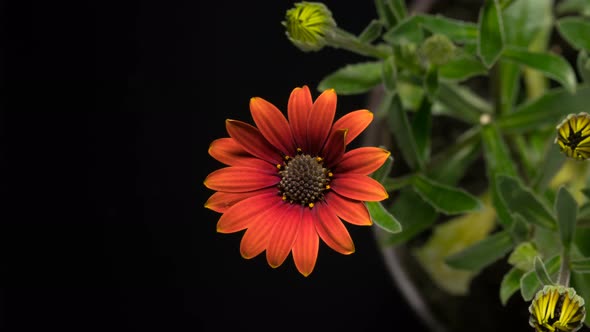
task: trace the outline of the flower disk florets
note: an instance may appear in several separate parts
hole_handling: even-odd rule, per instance
[[[313,157],[307,154],[299,154],[292,158],[286,158],[284,165],[281,165],[279,173],[282,176],[279,184],[279,193],[283,198],[286,201],[312,207],[316,201],[323,199],[325,191],[329,189],[329,185],[331,172],[323,166],[323,159],[319,157]]]
[[[292,43],[303,51],[317,51],[323,48],[327,43],[326,39],[327,35],[331,33],[336,24],[329,9],[323,3],[307,2],[301,2],[295,4],[294,8],[289,9],[286,13],[285,19],[282,23],[286,28],[286,35]]]

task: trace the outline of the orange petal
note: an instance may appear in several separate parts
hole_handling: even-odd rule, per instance
[[[323,146],[331,130],[334,119],[337,103],[337,96],[334,89],[327,89],[316,99],[311,109],[311,113],[308,119],[307,124],[308,129],[307,130],[309,153],[312,155],[317,155]]]
[[[260,214],[260,218],[256,218],[256,219],[245,232],[240,244],[240,252],[243,258],[248,259],[255,257],[261,253],[267,248],[273,228],[276,224],[283,212],[284,206],[277,204]]]
[[[221,233],[232,233],[240,231],[248,227],[259,218],[261,214],[279,204],[284,204],[279,196],[272,192],[265,192],[265,193],[250,197],[237,203],[228,209],[220,218],[217,224],[217,231]]]
[[[384,164],[387,159],[391,154],[390,152],[384,149],[375,147],[363,147],[351,150],[345,153],[343,157],[334,169],[334,172],[339,173],[347,173],[347,172],[360,174],[364,175],[368,175],[372,173]]]
[[[282,156],[279,151],[271,145],[264,137],[256,127],[241,121],[227,119],[226,122],[226,128],[228,133],[233,138],[249,153],[259,158],[267,161],[273,164],[277,164],[282,162]]]
[[[347,145],[362,132],[366,129],[373,119],[373,113],[368,110],[364,109],[351,112],[343,116],[334,123],[332,130],[343,129],[349,129],[346,139],[346,145]]]
[[[238,166],[229,166],[214,171],[207,176],[204,183],[207,188],[217,191],[232,192],[245,192],[252,191],[277,185],[279,183],[280,179],[276,172],[274,174],[262,171],[257,168]],[[239,178],[239,182],[235,180]]]
[[[232,138],[220,138],[215,140],[211,143],[209,147],[208,152],[212,157],[221,162],[227,165],[234,165],[239,164],[241,160],[248,159],[252,159],[255,157],[250,154],[239,144]]]
[[[262,98],[252,98],[250,101],[250,108],[252,116],[256,125],[265,138],[274,146],[280,150],[286,155],[294,155],[296,150],[294,146],[293,137],[288,121],[277,107]]]
[[[217,191],[211,195],[205,203],[205,208],[212,210],[216,212],[223,213],[228,209],[238,202],[250,197],[262,194],[269,192],[277,192],[276,188],[266,188],[259,190],[251,191],[240,193],[230,193],[221,191]]]
[[[341,195],[348,198],[361,201],[379,201],[389,198],[388,194],[384,187],[377,181],[365,175],[350,173],[336,173],[331,183],[332,190]]]
[[[337,165],[342,158],[344,154],[345,150],[345,138],[347,134],[347,129],[344,129],[331,132],[326,143],[324,148],[321,154],[325,160],[327,166],[332,168],[332,165]]]
[[[268,264],[272,267],[275,268],[281,265],[287,257],[292,248],[298,233],[302,218],[302,211],[305,207],[304,206],[292,204],[282,205],[283,214],[279,216],[279,219],[273,219],[277,222],[273,229],[266,251],[266,256]]]
[[[362,202],[357,200],[353,200],[339,195],[336,193],[332,193],[326,196],[326,202],[337,214],[340,218],[352,224],[360,226],[368,226],[372,225],[372,221],[366,205]]]
[[[315,266],[317,258],[319,246],[319,239],[312,217],[312,213],[308,210],[303,211],[303,216],[297,238],[293,246],[292,251],[294,262],[298,270],[302,275],[307,277],[313,270]]]
[[[316,230],[321,239],[331,248],[339,253],[347,255],[352,253],[355,251],[354,244],[345,226],[330,207],[330,206],[324,203],[319,203],[314,207],[315,215],[313,218]]]
[[[295,88],[291,93],[288,104],[288,118],[296,145],[306,151],[308,150],[307,139],[307,123],[313,103],[311,94],[308,86],[304,86],[301,88]]]

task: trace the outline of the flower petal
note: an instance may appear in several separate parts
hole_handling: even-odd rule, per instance
[[[346,114],[337,120],[333,125],[333,130],[344,129],[348,129],[348,131],[345,144],[347,145],[362,132],[366,129],[373,119],[373,113],[368,110],[364,109],[351,112]]]
[[[311,113],[307,122],[308,150],[311,155],[317,155],[321,150],[330,132],[334,118],[337,104],[337,97],[334,89],[327,89],[316,99],[311,109]]]
[[[347,129],[342,129],[340,130],[334,131],[330,134],[323,150],[321,154],[325,160],[325,162],[328,167],[332,167],[333,165],[337,165],[342,158],[344,154],[345,150],[345,138],[347,134]]]
[[[298,270],[302,275],[307,277],[314,269],[317,258],[319,247],[319,239],[312,217],[312,213],[308,210],[304,210],[301,225],[295,242],[292,249],[292,253],[295,264]]]
[[[271,144],[280,150],[284,155],[294,155],[296,150],[294,146],[293,137],[289,123],[279,109],[269,102],[261,98],[252,98],[250,101],[250,108],[252,116],[256,125],[262,134],[268,141]]]
[[[226,138],[220,138],[215,140],[211,143],[209,147],[208,152],[213,158],[225,164],[230,166],[234,165],[239,164],[241,160],[255,159],[255,157],[247,152],[241,145],[236,142],[233,138],[228,137]]]
[[[224,213],[229,208],[238,202],[249,197],[256,195],[251,192],[236,193],[218,192],[213,193],[205,203],[205,208],[207,208],[220,213]]]
[[[326,203],[321,202],[312,209],[316,212],[315,218],[313,218],[316,230],[321,239],[331,248],[339,253],[347,255],[352,253],[355,251],[354,244],[346,228],[333,210]]]
[[[333,208],[333,209],[340,218],[352,224],[360,226],[368,226],[372,225],[372,221],[370,215],[366,206],[363,202],[343,197],[336,193],[332,193],[326,196],[326,204]]]
[[[238,142],[247,152],[259,158],[267,161],[273,164],[277,164],[282,162],[282,156],[279,151],[270,144],[264,137],[256,127],[241,121],[228,119],[226,122],[226,127],[228,134]]]
[[[266,256],[268,264],[272,267],[275,268],[279,266],[284,262],[292,248],[298,233],[301,224],[302,216],[302,210],[305,208],[300,205],[292,204],[286,205],[288,206],[283,205],[285,208],[282,215],[278,219],[274,219],[276,224],[272,231],[271,237],[266,250]]]
[[[228,209],[219,219],[217,225],[217,232],[222,233],[232,233],[240,231],[248,227],[260,217],[260,215],[266,211],[271,209],[279,204],[285,204],[275,192],[265,192],[265,193],[250,197],[237,203]]]
[[[273,228],[276,224],[275,220],[280,220],[280,216],[283,214],[285,206],[281,204],[277,204],[266,210],[260,214],[260,218],[256,218],[247,229],[242,238],[240,245],[240,252],[243,258],[248,259],[255,257],[261,253],[267,248]]]
[[[209,174],[204,181],[205,186],[210,189],[217,191],[232,192],[245,192],[252,191],[277,185],[280,180],[278,173],[273,174],[271,173],[262,171],[258,168],[238,166],[231,166],[218,169]],[[235,180],[239,178],[239,182]]]
[[[384,164],[387,159],[392,153],[382,148],[374,147],[360,147],[346,152],[343,157],[334,168],[334,172],[339,173],[347,173],[347,172],[360,174],[364,175],[368,175],[372,173]]]
[[[307,137],[307,123],[313,103],[311,94],[308,86],[302,86],[304,87],[294,89],[291,94],[288,103],[288,117],[292,132],[296,145],[306,151],[308,150]]]
[[[386,190],[379,182],[368,176],[354,173],[335,173],[331,183],[331,188],[337,193],[345,197],[361,201],[380,201],[388,198],[389,196]]]

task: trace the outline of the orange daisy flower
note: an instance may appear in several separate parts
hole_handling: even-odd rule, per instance
[[[214,171],[207,176],[204,183],[207,188],[217,191],[205,202],[205,207],[222,214],[217,224],[217,232],[230,233],[246,230],[241,240],[240,251],[243,258],[250,259],[265,251],[268,264],[274,268],[281,266],[291,252],[298,272],[307,277],[313,270],[317,259],[320,239],[332,249],[346,255],[355,252],[354,244],[342,220],[355,225],[371,225],[372,221],[363,201],[380,201],[388,198],[388,193],[380,183],[369,176],[387,160],[391,152],[375,147],[361,147],[346,152],[346,146],[368,126],[374,117],[369,110],[358,110],[347,114],[334,122],[337,100],[334,89],[325,90],[314,102],[307,86],[293,89],[288,102],[288,121],[277,107],[262,98],[251,98],[250,111],[256,126],[237,120],[226,119],[226,128],[230,137],[213,140],[208,153],[214,158],[227,166]]]

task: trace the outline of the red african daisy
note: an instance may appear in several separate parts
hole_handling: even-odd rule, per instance
[[[214,171],[207,176],[204,182],[205,186],[216,191],[205,203],[205,207],[223,214],[217,224],[217,232],[230,233],[246,230],[241,240],[240,251],[243,258],[250,259],[265,251],[268,264],[274,268],[281,266],[291,251],[295,265],[300,273],[307,277],[313,270],[317,259],[320,238],[332,249],[342,254],[351,254],[355,250],[353,242],[342,220],[355,225],[371,225],[372,221],[364,201],[380,201],[388,198],[388,193],[380,183],[369,176],[383,164],[391,153],[378,147],[361,147],[345,152],[346,146],[368,126],[374,115],[366,109],[350,112],[334,122],[337,100],[334,89],[325,90],[314,102],[307,86],[293,89],[288,102],[288,121],[277,107],[262,98],[251,98],[250,111],[256,127],[238,120],[226,119],[226,128],[230,137],[213,140],[208,153],[215,159],[228,166]]]

